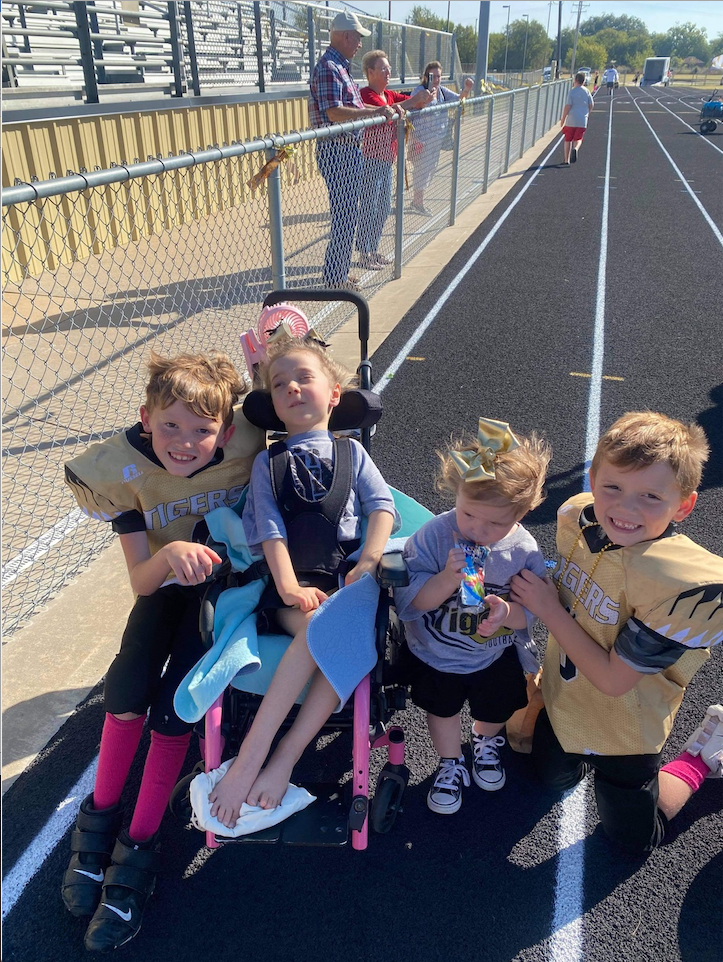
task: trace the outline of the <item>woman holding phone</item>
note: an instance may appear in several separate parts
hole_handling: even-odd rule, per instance
[[[424,192],[430,183],[436,171],[443,143],[449,127],[450,112],[440,111],[414,119],[414,134],[415,146],[411,149],[414,160],[413,185],[413,201],[408,210],[413,213],[423,216],[431,216],[431,211],[424,206]],[[472,91],[474,83],[470,77],[465,80],[463,91],[459,94],[441,84],[442,68],[439,61],[431,61],[425,66],[420,85],[412,91],[412,99],[421,91],[428,90],[433,93],[432,105],[464,100]]]

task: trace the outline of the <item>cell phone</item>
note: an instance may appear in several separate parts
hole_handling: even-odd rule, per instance
[[[426,75],[424,83],[423,82],[423,87],[428,90],[430,89],[430,82],[429,75]]]

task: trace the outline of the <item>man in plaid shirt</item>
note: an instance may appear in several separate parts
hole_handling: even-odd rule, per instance
[[[360,148],[362,131],[353,131],[334,138],[316,141],[317,163],[328,188],[331,220],[329,242],[326,253],[323,274],[326,287],[358,290],[358,278],[349,275],[353,243],[357,225],[363,160]],[[350,73],[350,61],[359,49],[363,38],[372,33],[362,26],[356,15],[347,11],[336,16],[330,27],[330,45],[314,68],[310,83],[309,115],[312,127],[321,127],[331,123],[340,123],[381,116],[389,120],[402,113],[398,106],[368,107],[363,103],[359,88]]]

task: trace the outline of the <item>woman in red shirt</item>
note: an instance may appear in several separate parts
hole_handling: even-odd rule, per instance
[[[392,168],[397,155],[397,124],[393,120],[382,126],[376,126],[365,130],[362,142],[364,165],[359,221],[356,246],[359,253],[361,266],[368,270],[380,270],[392,262],[377,251],[383,228],[391,209],[392,187]],[[434,98],[434,91],[424,90],[412,97],[386,88],[391,76],[390,64],[384,51],[374,49],[363,56],[362,66],[369,84],[361,89],[361,97],[366,104],[377,107],[392,106],[403,103],[402,110],[427,106]]]

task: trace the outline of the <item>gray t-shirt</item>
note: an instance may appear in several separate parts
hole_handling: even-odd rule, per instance
[[[362,445],[352,438],[352,481],[350,494],[338,527],[339,540],[353,540],[362,536],[362,519],[377,510],[386,510],[395,517],[395,528],[399,527],[399,520],[391,492],[378,469]],[[252,551],[260,553],[262,541],[286,538],[286,529],[271,488],[268,451],[263,451],[255,458],[242,519],[247,540]],[[334,453],[333,435],[326,431],[313,431],[288,437],[285,442],[293,457],[292,472],[295,484],[302,495],[309,500],[318,500],[325,495],[331,482]]]
[[[594,102],[592,96],[586,88],[581,86],[574,86],[569,92],[566,103],[571,107],[565,122],[565,126],[572,127],[586,128],[588,123],[589,110]]]
[[[477,622],[475,614],[459,606],[456,592],[434,611],[423,612],[414,607],[413,600],[426,582],[445,567],[449,552],[457,542],[456,512],[452,510],[432,519],[407,540],[403,554],[409,570],[409,587],[395,589],[394,595],[398,616],[405,624],[405,633],[410,650],[421,660],[440,671],[464,675],[486,668],[501,655],[506,647],[515,644],[523,669],[528,672],[536,672],[539,662],[537,649],[530,632],[535,616],[527,612],[527,630],[515,630],[503,627],[490,639],[476,633]],[[514,531],[491,547],[484,566],[486,592],[508,599],[511,577],[526,567],[542,578],[546,575],[544,559],[535,540],[521,524]]]

